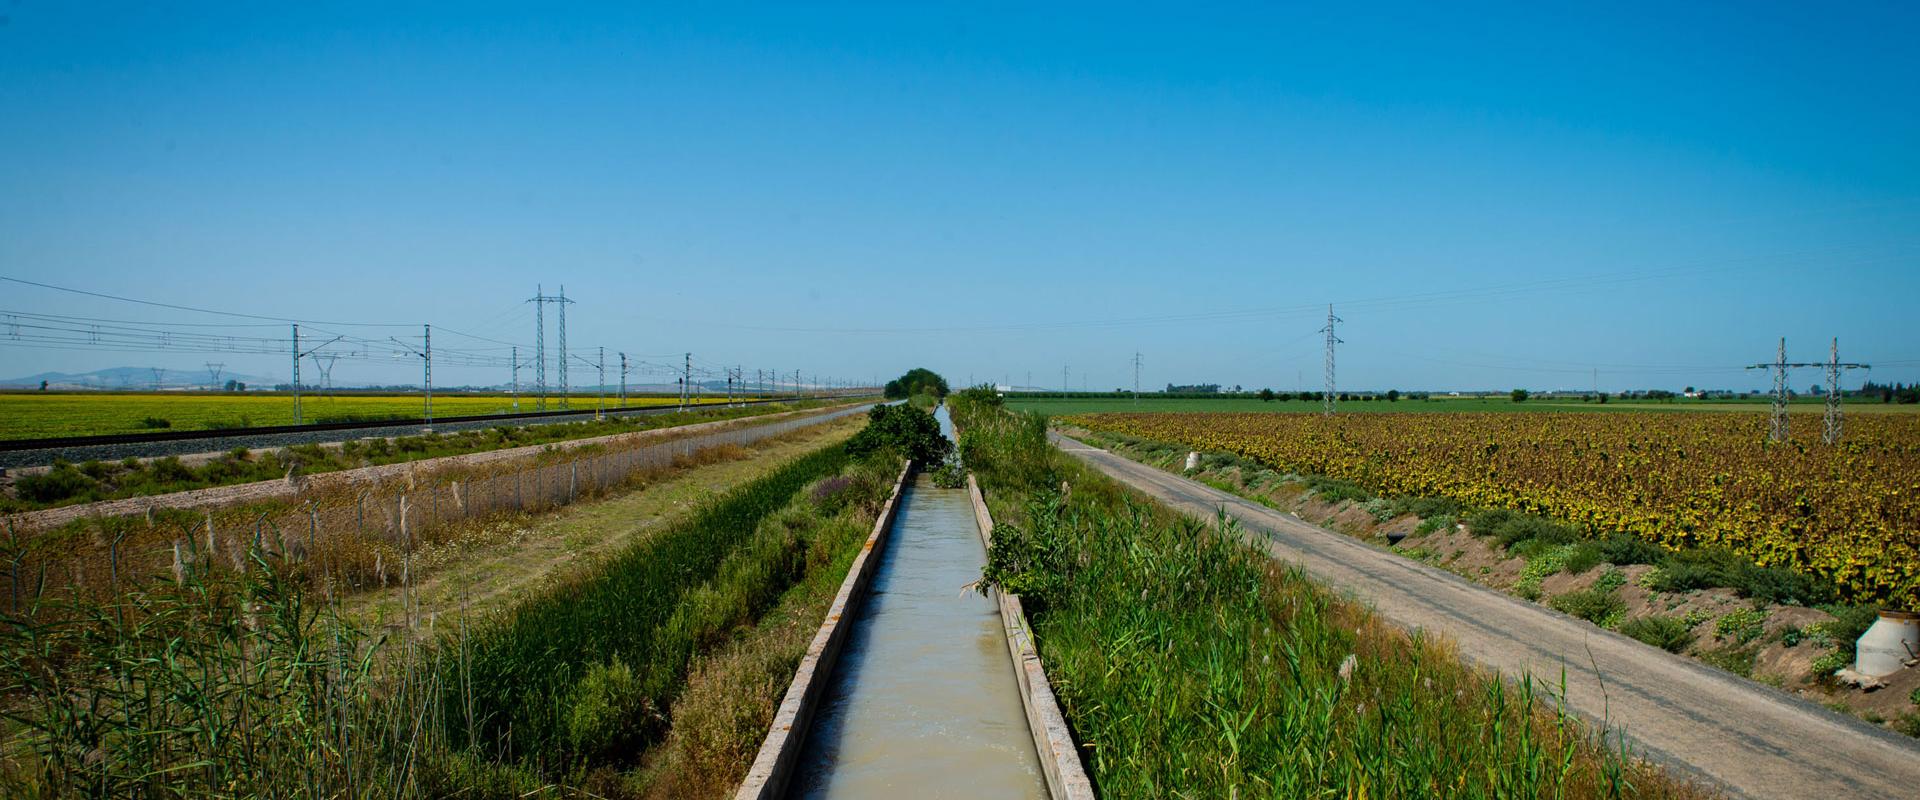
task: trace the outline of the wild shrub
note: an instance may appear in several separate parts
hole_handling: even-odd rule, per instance
[[[1717,587],[1731,588],[1743,596],[1767,602],[1797,605],[1812,605],[1833,600],[1837,592],[1830,581],[1784,568],[1760,566],[1727,548],[1692,548],[1668,554],[1660,563],[1660,578],[1650,587],[1657,591],[1678,592]]]
[[[1640,537],[1624,533],[1614,533],[1598,540],[1603,557],[1607,562],[1620,566],[1656,563],[1666,555],[1668,551],[1658,545]]]
[[[1628,620],[1620,626],[1620,632],[1637,640],[1673,653],[1681,653],[1695,640],[1690,627],[1675,617],[1660,615],[1649,615]]]
[[[1590,541],[1578,543],[1567,557],[1563,568],[1567,573],[1577,575],[1587,572],[1605,561],[1604,552],[1598,543]]]
[[[140,422],[140,426],[145,429],[167,429],[172,427],[172,423],[169,419],[151,416],[146,416]]]
[[[1549,606],[1559,611],[1599,625],[1613,617],[1624,612],[1625,604],[1612,590],[1602,591],[1591,588],[1557,596],[1548,601]]]
[[[1372,498],[1371,494],[1357,484],[1350,481],[1316,476],[1307,479],[1308,488],[1320,499],[1329,503],[1338,503],[1346,501],[1364,502]]]
[[[1723,615],[1715,624],[1716,633],[1722,637],[1729,639],[1740,645],[1748,644],[1760,636],[1764,629],[1766,618],[1765,612],[1757,609],[1740,609]]]
[[[100,490],[98,482],[70,464],[58,463],[45,472],[21,476],[15,483],[14,489],[19,498],[32,502],[50,504],[91,498]]]

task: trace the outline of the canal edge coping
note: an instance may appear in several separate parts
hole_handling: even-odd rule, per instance
[[[834,665],[854,623],[845,617],[865,594],[874,574],[875,553],[883,547],[895,517],[906,480],[915,465],[909,460],[902,470],[860,553],[856,556],[828,612],[799,665],[749,771],[735,795],[736,800],[772,800],[783,796],[794,772],[807,731],[831,677]]]
[[[1050,795],[1055,800],[1092,800],[1095,796],[1076,745],[1035,647],[1019,595],[992,589],[998,601],[1007,645],[1015,666],[1016,678],[1032,738],[1044,772]],[[968,473],[968,489],[982,543],[990,550],[994,523],[976,479]]]

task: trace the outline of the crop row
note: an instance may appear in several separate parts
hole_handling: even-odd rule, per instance
[[[1072,424],[1208,450],[1232,452],[1290,472],[1351,480],[1383,494],[1449,498],[1470,506],[1513,509],[1568,520],[1596,533],[1628,532],[1670,547],[1727,547],[1767,566],[1787,566],[1829,579],[1850,599],[1913,607],[1920,599],[1920,421],[1902,415],[1863,416],[1850,420],[1841,446],[1822,445],[1813,430],[1782,443],[1769,442],[1757,414],[1597,415],[1548,413],[1531,415],[1383,414],[1325,417],[1307,414],[1100,414],[1067,418]]]

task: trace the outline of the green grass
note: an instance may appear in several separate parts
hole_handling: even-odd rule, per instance
[[[1399,400],[1345,401],[1338,404],[1340,413],[1527,412],[1556,411],[1628,412],[1635,411],[1746,411],[1765,413],[1769,407],[1767,401],[1632,401],[1615,398],[1604,404],[1574,400],[1533,400],[1517,404],[1506,398],[1435,398],[1428,400]],[[1137,403],[1130,398],[1054,398],[1011,395],[1006,398],[1006,407],[1017,411],[1042,413],[1051,416],[1113,412],[1165,412],[1320,413],[1321,402],[1292,400],[1264,402],[1256,398],[1236,399],[1179,398],[1157,399],[1145,394]],[[1846,406],[1847,413],[1920,413],[1920,405],[1883,404],[1878,402],[1850,401]],[[1794,412],[1823,413],[1824,403],[1812,401],[1795,401],[1789,408]]]
[[[1246,546],[1228,521],[1207,525],[1146,501],[1046,447],[1039,419],[1003,414],[963,396],[952,403],[963,429],[962,460],[980,476],[999,523],[984,579],[1022,593],[1042,657],[1100,794],[1109,797],[1315,797],[1530,797],[1701,796],[1692,786],[1606,749],[1580,722],[1554,710],[1549,687],[1530,679],[1497,681],[1461,663],[1444,645],[1392,629],[1364,609]]]
[[[0,391],[0,439],[44,438],[149,432],[155,430],[184,431],[295,424],[293,396],[289,393],[267,392],[225,393],[173,392],[124,393]],[[330,396],[302,395],[302,420],[308,423],[422,418],[425,400],[418,394],[377,394],[337,393]],[[436,417],[511,413],[514,409],[509,394],[435,394],[433,406]],[[627,407],[648,407],[677,404],[677,398],[629,395]],[[572,395],[571,408],[590,411],[596,406],[596,395]],[[536,411],[534,398],[521,395],[519,411]],[[724,397],[704,396],[702,403],[726,402]],[[549,397],[548,410],[559,410],[558,398]],[[617,398],[607,397],[607,408],[618,407]]]

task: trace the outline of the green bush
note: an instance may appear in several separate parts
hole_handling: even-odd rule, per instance
[[[638,731],[632,729],[644,706],[646,698],[632,670],[616,655],[610,662],[591,665],[576,685],[567,702],[566,737],[573,752],[598,754],[610,750],[618,743],[636,738]]]
[[[1751,648],[1730,647],[1701,652],[1696,655],[1702,662],[1743,677],[1751,677],[1757,658],[1757,649]]]
[[[1660,563],[1660,576],[1650,587],[1656,591],[1677,592],[1717,587],[1731,588],[1743,596],[1767,602],[1794,605],[1811,605],[1832,600],[1837,593],[1830,581],[1802,574],[1786,568],[1758,566],[1745,557],[1726,548],[1693,548],[1670,553]]]
[[[151,416],[147,416],[142,419],[140,423],[141,427],[147,429],[164,429],[171,428],[172,424],[169,419]]]
[[[1744,645],[1759,637],[1764,630],[1766,615],[1763,611],[1755,609],[1743,609],[1731,612],[1721,617],[1715,624],[1716,633],[1722,637],[1734,640],[1737,644]]]
[[[1373,498],[1371,494],[1353,482],[1337,479],[1315,476],[1307,479],[1308,488],[1320,499],[1329,503],[1339,503],[1345,501],[1363,502]]]
[[[1589,541],[1577,544],[1567,557],[1563,568],[1567,573],[1576,575],[1583,574],[1597,566],[1605,560],[1602,549],[1598,543]]]
[[[890,450],[914,461],[923,469],[933,469],[941,465],[952,451],[953,445],[941,432],[937,420],[928,412],[906,405],[876,405],[870,409],[868,425],[848,440],[845,446],[846,452],[856,457],[863,457],[880,450]]]
[[[1689,627],[1682,620],[1669,616],[1651,615],[1628,620],[1620,628],[1620,632],[1637,640],[1673,653],[1681,653],[1693,642],[1694,636]]]
[[[1603,558],[1608,562],[1618,566],[1658,563],[1669,552],[1654,543],[1635,535],[1624,533],[1615,533],[1598,540]]]
[[[99,482],[67,463],[57,462],[51,469],[42,473],[22,476],[15,483],[15,492],[21,499],[39,503],[57,503],[73,499],[90,497],[99,491]]]
[[[1600,625],[1615,615],[1625,612],[1625,603],[1611,591],[1600,591],[1596,589],[1586,589],[1551,598],[1548,605],[1556,610]]]

